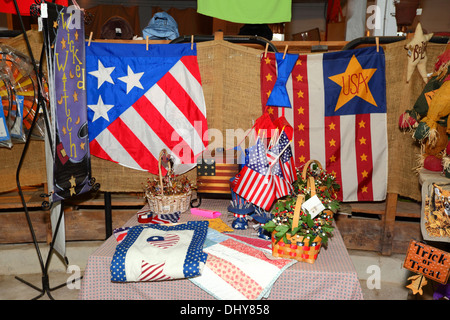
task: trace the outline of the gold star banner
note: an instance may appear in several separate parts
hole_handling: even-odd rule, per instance
[[[283,116],[293,128],[293,144],[295,165],[301,168],[309,159],[317,160],[324,165],[327,172],[333,173],[341,187],[338,197],[342,201],[381,201],[385,199],[387,187],[387,142],[385,60],[382,48],[377,52],[375,46],[353,50],[316,54],[296,55],[296,61],[286,82],[286,88],[290,101],[290,107],[276,107],[267,100],[272,95],[279,76],[278,60],[275,54],[268,53],[261,56],[261,99],[264,112],[268,113],[273,122]]]

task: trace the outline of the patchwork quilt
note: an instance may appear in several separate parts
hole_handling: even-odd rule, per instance
[[[201,274],[208,256],[203,250],[208,228],[208,221],[191,221],[186,223],[172,226],[157,224],[143,224],[128,228],[126,236],[117,246],[110,267],[112,282],[157,281],[188,278],[197,276]]]
[[[189,280],[213,296],[217,299],[242,300],[255,300],[268,297],[271,289],[274,283],[284,270],[296,262],[296,260],[272,258],[270,250],[248,244],[236,238],[231,237],[209,228],[208,234],[204,250],[209,255],[201,276],[190,278]]]

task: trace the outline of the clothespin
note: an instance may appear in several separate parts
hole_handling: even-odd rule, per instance
[[[88,46],[90,46],[92,40],[93,34],[93,33],[91,30],[88,42]]]
[[[191,35],[191,50],[193,50],[194,42],[194,35]]]
[[[376,42],[376,51],[379,52],[379,37],[377,37],[375,38]]]
[[[149,40],[149,36],[146,36],[146,49],[148,52]]]
[[[267,55],[269,43],[266,43],[264,55],[265,58]]]
[[[283,56],[283,58],[284,60],[288,49],[288,45],[286,45]]]

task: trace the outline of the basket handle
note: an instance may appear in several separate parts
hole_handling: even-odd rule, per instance
[[[298,195],[295,208],[294,209],[294,213],[292,225],[292,230],[293,230],[298,227],[298,225],[300,217],[301,208],[304,201],[304,195]]]
[[[306,179],[306,174],[308,169],[311,164],[312,163],[316,163],[321,170],[322,168],[322,166],[321,164],[318,160],[314,160],[312,159],[310,160],[304,165],[302,173],[302,178],[303,180]]]
[[[164,195],[163,184],[163,180],[161,167],[162,163],[162,157],[168,152],[164,149],[162,149],[159,155],[158,166],[159,174],[159,178],[161,190],[161,195]],[[168,162],[169,168],[169,172],[171,168],[170,166],[170,162]]]
[[[314,177],[310,176],[307,181],[307,189],[310,188],[311,190],[311,197],[317,194],[316,193],[315,181]]]

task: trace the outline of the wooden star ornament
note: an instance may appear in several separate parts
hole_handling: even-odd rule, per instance
[[[405,287],[411,289],[414,295],[418,293],[421,295],[423,294],[423,290],[422,289],[427,283],[427,282],[426,278],[422,275],[415,275],[410,277],[407,279],[412,281],[411,282],[408,286]]]
[[[418,23],[413,38],[405,47],[407,51],[408,58],[407,75],[407,83],[409,82],[414,71],[416,67],[425,83],[428,81],[426,69],[427,59],[426,49],[428,41],[430,40],[434,33],[424,35],[422,28],[420,23]]]

